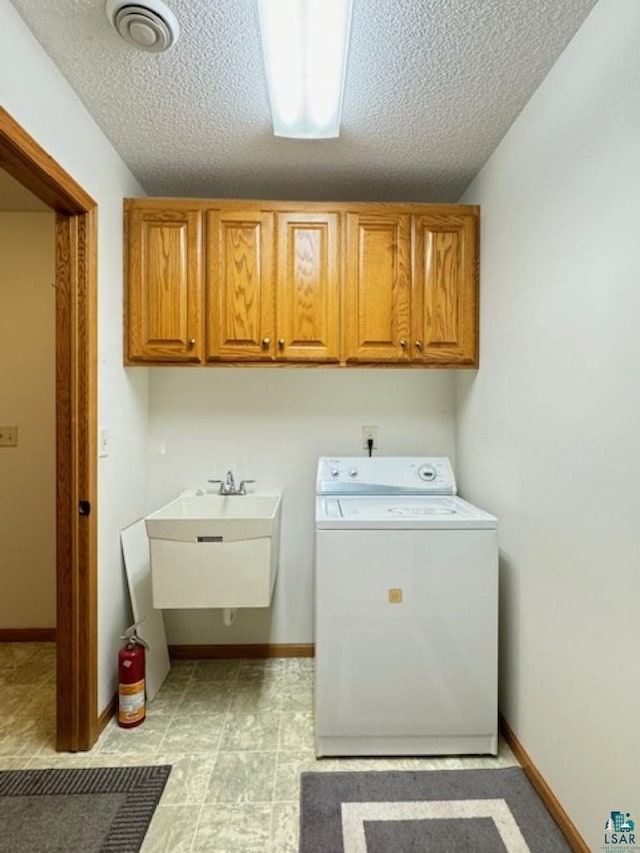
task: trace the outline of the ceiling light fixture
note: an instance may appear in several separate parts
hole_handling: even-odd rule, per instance
[[[352,0],[258,0],[263,52],[272,116],[274,135],[306,139],[336,138],[339,134],[351,18]]]

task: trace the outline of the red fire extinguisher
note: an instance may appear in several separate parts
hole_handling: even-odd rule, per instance
[[[125,646],[119,651],[118,660],[118,723],[121,728],[132,728],[139,725],[144,721],[146,716],[145,701],[145,650],[149,647],[137,634],[137,628],[140,623],[136,623],[128,629],[121,638],[125,642]]]

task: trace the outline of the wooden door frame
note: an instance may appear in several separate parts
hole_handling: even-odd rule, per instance
[[[4,109],[0,107],[0,166],[55,212],[56,360],[55,370],[56,420],[56,640],[57,644],[56,747],[57,751],[78,751],[90,749],[98,736],[97,681],[97,360],[97,204],[62,168]],[[85,502],[90,514],[80,515],[81,502]]]

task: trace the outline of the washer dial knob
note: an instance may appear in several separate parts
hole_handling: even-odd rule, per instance
[[[433,482],[436,478],[436,472],[434,467],[430,464],[426,464],[421,466],[418,470],[418,475],[420,479],[426,482]]]

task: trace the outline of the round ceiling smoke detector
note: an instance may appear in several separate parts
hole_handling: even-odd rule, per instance
[[[106,5],[107,16],[118,33],[127,43],[141,50],[152,52],[161,52],[167,50],[177,41],[179,34],[179,25],[177,19],[161,0],[146,0],[142,3],[136,3],[129,0],[107,0]]]

